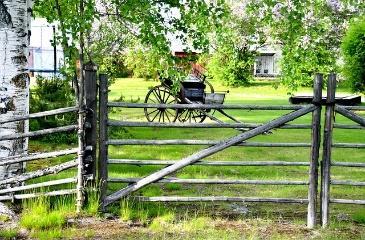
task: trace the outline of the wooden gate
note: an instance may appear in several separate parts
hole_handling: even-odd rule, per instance
[[[163,201],[182,202],[205,201],[254,202],[308,204],[308,215],[307,219],[308,227],[312,227],[316,224],[318,175],[318,163],[320,143],[320,133],[322,86],[323,79],[322,75],[316,75],[314,83],[314,98],[312,104],[306,105],[267,106],[245,105],[210,105],[188,104],[142,104],[119,102],[108,102],[108,83],[106,75],[100,75],[99,110],[100,129],[99,141],[99,174],[101,186],[100,190],[101,194],[100,199],[102,209],[114,202],[153,183],[176,183],[199,184],[245,184],[268,185],[308,185],[308,198],[274,198],[211,196],[191,197],[170,196],[140,197],[133,196],[142,201]],[[113,121],[108,118],[108,108],[154,108],[165,109],[169,108],[176,109],[230,109],[253,110],[265,110],[270,111],[291,110],[292,112],[281,116],[264,124],[218,123],[198,124],[182,123],[158,123]],[[187,166],[194,165],[227,166],[309,166],[309,174],[308,181],[290,181],[256,180],[202,179],[184,179],[168,178],[167,176]],[[241,132],[235,136],[222,140],[183,140],[179,139],[159,140],[113,139],[109,139],[108,130],[109,126],[126,127],[190,128],[249,128],[246,132]],[[233,162],[203,161],[204,158],[227,149],[232,146],[277,147],[305,147],[311,149],[310,162],[269,161],[263,162]],[[176,161],[121,159],[109,159],[108,154],[108,147],[113,145],[208,145],[209,147]],[[295,129],[312,129],[311,143],[283,143],[245,142],[247,140],[276,128]],[[120,178],[108,178],[108,164],[157,165],[165,165],[166,167],[140,179]],[[121,182],[128,183],[128,186],[112,193],[108,192],[108,182]],[[312,112],[312,124],[287,124],[290,122]]]

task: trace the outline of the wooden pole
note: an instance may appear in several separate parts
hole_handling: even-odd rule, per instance
[[[330,174],[331,156],[332,138],[334,115],[335,96],[336,86],[336,75],[332,73],[328,78],[327,91],[327,95],[326,104],[327,102],[325,117],[324,139],[323,146],[322,180],[321,197],[321,219],[322,227],[327,227],[329,223],[329,219],[330,185]]]
[[[95,180],[96,171],[96,167],[95,160],[96,162],[97,123],[97,118],[96,114],[97,110],[97,67],[94,63],[90,62],[84,65],[85,75],[85,102],[86,106],[85,129],[85,146],[87,146],[85,150],[84,157],[84,174],[87,179]]]
[[[106,143],[108,140],[108,136],[107,132],[108,128],[107,124],[108,120],[108,109],[107,105],[108,101],[108,82],[106,74],[100,74],[99,79],[99,162],[98,169],[99,173],[100,195],[100,202],[101,210],[104,211],[103,204],[106,196],[107,190],[107,184],[108,174],[107,170],[108,154],[108,146]]]
[[[261,134],[286,123],[315,110],[317,107],[313,105],[309,105],[301,109],[280,117],[265,124],[259,127],[222,141],[220,143],[195,153],[181,160],[176,163],[165,168],[152,174],[129,186],[116,192],[105,198],[104,203],[104,207],[111,203],[136,191],[149,184],[159,180],[164,177],[174,172],[200,160],[213,154],[219,152],[240,142],[244,141],[253,137]]]
[[[313,98],[313,104],[319,106],[312,112],[312,131],[311,135],[312,137],[312,141],[310,157],[309,179],[308,202],[307,223],[307,227],[311,228],[315,227],[316,223],[317,198],[318,190],[318,164],[320,144],[321,119],[321,103],[322,97],[323,75],[321,74],[316,74],[314,81]]]

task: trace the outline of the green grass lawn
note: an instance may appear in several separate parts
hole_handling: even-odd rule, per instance
[[[169,212],[174,211],[178,215],[182,216],[188,212],[202,213],[211,216],[245,219],[265,218],[274,221],[282,218],[303,224],[306,220],[306,205],[284,204],[279,205],[271,204],[216,203],[198,204],[183,204],[163,203],[163,210]],[[153,196],[231,196],[254,197],[307,198],[307,186],[266,186],[244,185],[199,185],[177,184],[154,184],[139,191],[136,195]],[[227,167],[205,166],[189,166],[173,174],[173,177],[184,178],[204,178],[270,180],[308,180],[308,167]],[[237,130],[225,129],[183,129],[133,128],[113,128],[108,131],[110,139],[224,139],[238,134]],[[298,148],[267,147],[263,148],[247,147],[232,147],[207,158],[211,161],[280,161],[309,162],[310,152],[309,148]],[[249,87],[230,88],[217,83],[213,83],[216,90],[229,90],[224,104],[284,105],[289,104],[286,88],[280,87],[274,88],[275,83],[266,81],[255,82]],[[109,158],[169,160],[178,160],[208,146],[109,146]],[[128,78],[130,79],[118,79],[110,88],[109,101],[117,101],[122,95],[125,101],[143,102],[149,88],[160,83],[156,82]],[[311,138],[309,129],[279,129],[271,131],[271,134],[261,135],[249,140],[253,142],[291,142],[310,143]],[[163,167],[161,166],[109,165],[108,172],[110,178],[119,177],[143,177]],[[263,123],[276,118],[289,111],[265,111],[227,110],[227,112],[242,122],[253,123]],[[342,205],[331,205],[331,216],[333,223],[338,224],[338,214],[348,214],[349,220],[356,219],[365,219],[365,210],[362,206]],[[358,168],[347,168],[333,167],[331,173],[333,179],[360,181],[365,181],[365,170]],[[337,198],[360,199],[365,199],[365,187],[351,187],[337,186],[331,188],[331,197]],[[118,109],[114,108],[109,110],[109,117],[114,120],[145,121],[143,109]],[[334,149],[333,156],[334,161],[365,162],[365,149]],[[344,142],[365,143],[365,139],[362,130],[350,130],[334,129],[334,142]],[[60,147],[71,147],[48,143],[47,144],[31,141],[31,150]],[[308,114],[292,122],[310,125],[312,115]],[[125,186],[125,184],[109,184],[108,192],[113,192]],[[350,123],[352,122],[336,114],[336,123]],[[301,88],[297,94],[311,94],[311,88]],[[110,211],[121,213],[119,202],[110,208]],[[339,88],[336,94],[341,95],[350,94],[348,89]],[[248,208],[248,214],[242,214],[236,210],[243,206]],[[61,172],[61,177],[75,175],[74,171]],[[150,210],[161,204],[147,205],[148,211],[158,214]],[[231,121],[220,114],[214,116],[227,122]],[[29,165],[32,170],[39,167],[34,162]],[[70,159],[66,158],[58,158],[57,163]]]

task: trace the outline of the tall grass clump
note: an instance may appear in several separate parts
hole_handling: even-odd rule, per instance
[[[149,203],[137,201],[134,201],[130,199],[127,198],[120,201],[120,209],[119,214],[121,222],[122,221],[137,221],[143,224],[147,224],[150,219],[156,217],[163,215],[167,213],[167,209],[160,203]]]
[[[17,239],[18,233],[18,231],[19,230],[11,228],[13,229],[0,229],[0,239]]]
[[[90,215],[94,216],[98,215],[99,211],[99,196],[98,187],[96,186],[94,187],[86,188],[87,198],[86,204],[84,208],[86,213]]]
[[[49,229],[61,229],[66,223],[67,217],[75,212],[73,197],[59,197],[53,201],[47,197],[40,197],[33,199],[27,200],[23,202],[23,212],[21,216],[20,222],[20,226],[21,226],[32,231],[42,230]]]

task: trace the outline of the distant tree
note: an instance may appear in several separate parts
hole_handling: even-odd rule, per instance
[[[127,48],[125,56],[125,63],[128,69],[129,69],[133,72],[133,76],[136,77],[143,78],[147,80],[154,79],[158,79],[158,75],[160,70],[168,68],[169,65],[168,61],[170,58],[170,53],[166,54],[162,54],[157,50],[153,48],[149,47],[144,47],[140,44],[136,44]]]
[[[344,57],[344,74],[345,78],[349,81],[351,86],[354,91],[358,91],[365,92],[365,17],[354,20],[351,24],[344,38],[341,46]]]
[[[237,1],[232,4],[226,4],[226,14],[219,20],[223,23],[210,34],[212,49],[212,53],[206,65],[209,73],[215,80],[220,81],[224,84],[232,86],[247,85],[253,78],[253,69],[257,48],[261,46],[267,40],[263,32],[263,27],[261,23],[256,21],[256,17],[246,15],[244,11],[245,1]]]
[[[28,114],[29,104],[29,78],[26,69],[27,65],[30,30],[30,17],[32,2],[31,0],[23,1],[8,1],[0,0],[0,59],[1,63],[0,68],[0,119],[4,119]],[[0,141],[0,158],[22,154],[27,152],[28,147],[28,143],[26,139],[18,139],[20,140]],[[11,135],[28,132],[28,121],[18,121],[18,122],[3,124],[0,125],[0,136]],[[23,168],[23,164],[14,164],[6,167],[0,166],[0,179],[7,178],[20,173]]]
[[[308,1],[296,0],[250,0],[247,9],[249,14],[257,17],[258,20],[267,24],[268,32],[269,36],[282,44],[281,79],[282,83],[288,87],[290,91],[295,91],[298,86],[309,86],[312,82],[313,74],[316,72],[328,73],[332,71],[338,71],[337,61],[340,55],[340,42],[349,21],[352,17],[364,14],[365,8],[365,2],[361,1],[343,0],[344,1],[334,0],[312,0]]]

